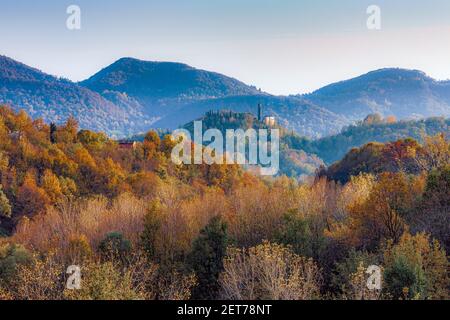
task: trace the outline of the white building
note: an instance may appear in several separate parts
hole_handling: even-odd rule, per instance
[[[276,121],[275,117],[271,116],[266,116],[264,119],[264,124],[270,127],[272,127],[276,125]]]

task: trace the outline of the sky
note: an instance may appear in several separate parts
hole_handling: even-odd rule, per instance
[[[225,74],[273,94],[290,94],[307,93],[333,82],[351,78],[379,68],[396,67],[422,70],[432,77],[442,80],[450,78],[450,0],[207,0],[14,0],[0,0],[0,53],[50,74],[76,81],[84,80],[121,57],[133,57],[145,60],[183,62],[195,67]],[[66,26],[68,5],[78,5],[81,10],[81,30],[69,30]],[[381,10],[381,30],[367,29],[368,5],[377,5]]]

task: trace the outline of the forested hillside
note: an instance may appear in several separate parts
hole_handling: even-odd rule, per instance
[[[269,94],[233,78],[213,72],[202,70],[180,63],[146,61],[130,58],[122,58],[101,70],[86,80],[78,83],[52,76],[7,57],[0,56],[0,103],[8,105],[17,111],[23,109],[34,119],[41,118],[48,122],[63,123],[71,116],[75,117],[81,128],[105,132],[108,136],[120,138],[145,132],[152,128],[171,130],[203,116],[207,111],[225,109],[241,113],[254,113],[258,104],[263,104],[264,116],[275,116],[280,125],[310,139],[316,139],[338,133],[345,127],[363,119],[369,114],[378,113],[385,117],[396,116],[399,120],[416,119],[438,116],[447,118],[450,114],[450,82],[433,80],[420,71],[397,69],[386,69],[378,70],[356,78],[327,86],[307,95],[278,96]],[[325,157],[327,163],[337,160],[343,152],[333,158]]]
[[[343,129],[341,133],[319,139],[313,140],[295,134],[287,135],[282,139],[291,149],[303,150],[308,153],[315,154],[329,164],[339,160],[349,151],[355,147],[359,147],[370,142],[390,142],[410,137],[421,142],[426,135],[435,135],[439,133],[444,133],[448,138],[450,134],[450,119],[440,118],[432,118],[415,121],[397,121],[394,119],[383,119],[376,115],[370,115],[364,120],[355,125],[349,126]]]
[[[63,123],[71,116],[75,117],[82,127],[105,132],[111,135],[116,135],[120,136],[130,134],[147,129],[156,119],[147,116],[139,105],[125,95],[107,95],[103,96],[68,80],[54,77],[3,56],[0,56],[0,104],[6,104],[17,110],[23,109],[34,119],[43,118],[50,122]]]
[[[415,121],[398,121],[393,117],[382,118],[379,114],[373,114],[354,125],[344,128],[340,134],[313,140],[299,135],[292,131],[278,124],[274,127],[280,130],[281,136],[280,171],[279,175],[286,175],[292,177],[299,177],[303,175],[313,175],[321,166],[330,165],[342,159],[348,153],[353,155],[352,149],[362,147],[368,143],[372,146],[383,146],[383,143],[394,142],[402,139],[411,138],[421,142],[428,136],[443,134],[447,139],[450,135],[450,119],[438,118],[432,118]],[[202,122],[203,131],[213,128],[218,129],[225,135],[226,129],[269,129],[266,125],[258,121],[253,113],[241,113],[228,110],[222,110],[216,111],[212,110],[196,120]],[[193,134],[193,121],[183,126]],[[131,140],[143,141],[144,135],[134,136]],[[347,180],[349,176],[347,172],[342,179]],[[355,172],[359,170],[350,166]],[[168,131],[160,131],[165,135]],[[385,160],[380,158],[380,163]]]
[[[221,110],[219,111],[208,111],[205,116],[198,119],[202,124],[203,132],[209,129],[217,129],[221,131],[224,137],[226,136],[226,130],[235,130],[239,129],[246,130],[251,128],[256,130],[263,129],[267,129],[270,133],[270,129],[278,129],[281,137],[280,152],[280,170],[278,175],[286,175],[290,177],[300,177],[303,175],[314,175],[317,169],[324,165],[323,161],[315,155],[309,154],[302,150],[291,149],[284,141],[284,137],[289,133],[289,130],[277,124],[270,127],[260,121],[251,113],[239,113],[228,110]],[[194,130],[194,122],[190,122],[183,127],[190,131],[192,137]]]
[[[230,77],[216,73],[197,69],[181,63],[144,61],[131,58],[123,58],[101,70],[87,80],[77,83],[64,79],[59,79],[6,57],[0,55],[0,103],[9,105],[16,110],[23,109],[34,118],[43,117],[46,121],[61,124],[71,115],[75,117],[82,128],[102,131],[111,136],[123,137],[144,132],[151,128],[174,129],[201,116],[209,110],[230,109],[239,112],[253,112],[259,103],[263,103],[267,114],[276,116],[285,127],[296,130],[301,134],[310,137],[317,137],[337,132],[345,125],[351,123],[346,118],[314,104],[300,97],[287,97],[270,95]]]
[[[411,70],[395,68],[387,68],[373,71],[355,78],[328,85],[304,97],[312,102],[338,114],[343,115],[353,120],[359,120],[372,113],[378,113],[384,116],[394,116],[401,120],[408,119],[441,116],[450,117],[450,81],[438,81],[417,70]]]
[[[110,65],[80,84],[102,95],[113,93],[124,93],[129,97],[137,101],[149,116],[160,118],[152,127],[167,129],[173,129],[202,116],[208,111],[226,109],[238,112],[253,112],[259,103],[264,105],[266,115],[275,115],[285,127],[296,130],[301,134],[310,137],[317,137],[337,132],[343,126],[350,123],[347,119],[300,97],[294,97],[274,96],[247,85],[235,79],[216,73],[197,69],[187,65],[178,63],[144,61],[131,58],[123,58]]]
[[[355,165],[364,163],[353,154],[362,155],[365,163],[376,163],[381,154],[390,156],[395,167],[378,167],[374,170],[350,170],[346,179],[338,183],[323,176],[307,183],[287,178],[261,178],[232,165],[174,165],[169,158],[174,142],[168,134],[161,139],[156,132],[148,132],[142,142],[131,145],[121,145],[101,133],[80,129],[72,117],[63,125],[50,125],[39,119],[32,120],[25,112],[16,113],[5,107],[0,108],[0,271],[0,299],[245,299],[449,299],[449,242],[450,144],[443,134],[428,138],[422,144],[410,139],[375,145],[372,152],[352,151],[341,161]],[[365,268],[374,264],[382,268],[382,290],[367,290]],[[81,266],[82,284],[80,290],[65,289],[67,267],[71,265]],[[269,284],[262,279],[272,279]]]

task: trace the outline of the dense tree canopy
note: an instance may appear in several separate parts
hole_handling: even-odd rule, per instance
[[[450,186],[449,179],[450,151],[446,132],[424,137],[421,141],[405,138],[384,143],[368,143],[350,151],[341,160],[305,182],[286,177],[260,177],[236,165],[175,165],[169,158],[174,142],[171,136],[149,131],[139,143],[124,146],[100,133],[80,129],[72,118],[63,126],[48,125],[40,120],[32,120],[23,112],[15,113],[5,107],[0,108],[0,299],[218,299],[448,299],[449,202]],[[84,283],[80,290],[65,289],[67,266],[80,265]],[[366,268],[370,265],[379,265],[383,278],[381,290],[368,290]]]

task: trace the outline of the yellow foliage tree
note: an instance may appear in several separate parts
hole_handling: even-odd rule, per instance
[[[53,204],[58,203],[62,198],[63,194],[59,179],[58,178],[51,170],[47,169],[42,177],[41,182],[42,180],[41,185],[42,187],[46,192],[50,199]]]
[[[421,233],[414,236],[406,232],[395,245],[392,241],[389,241],[384,251],[385,283],[385,291],[390,294],[395,298],[443,299],[449,299],[448,287],[450,283],[448,272],[449,265],[445,251],[440,246],[439,242],[435,240],[431,241],[428,235]]]

